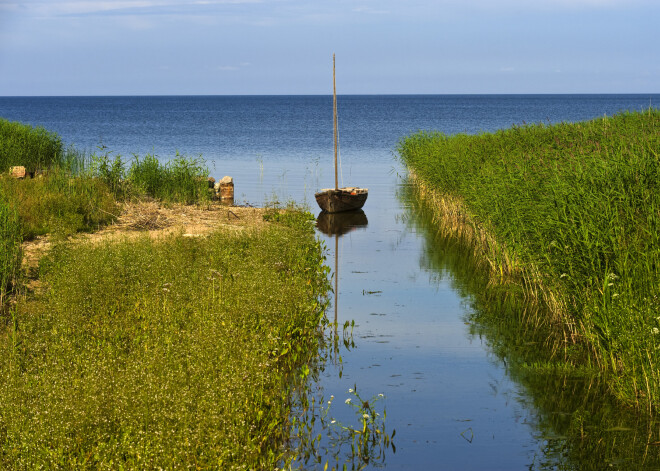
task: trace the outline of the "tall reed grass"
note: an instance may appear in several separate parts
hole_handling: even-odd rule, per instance
[[[505,285],[520,296],[534,298],[550,307],[554,321],[567,331],[567,342],[583,345],[589,353],[588,361],[610,374],[610,385],[622,401],[654,411],[660,406],[660,377],[657,367],[660,363],[660,232],[660,111],[650,109],[640,113],[626,113],[575,124],[527,125],[491,133],[449,136],[433,132],[423,132],[401,139],[398,148],[399,154],[421,183],[438,199],[451,201],[461,220],[458,225],[469,225],[481,241],[482,254],[489,268],[492,283]]]
[[[56,133],[50,132],[41,127],[34,127],[0,118],[0,173],[4,173],[12,166],[24,166],[28,172],[34,173],[35,171],[42,170],[59,165],[64,153],[63,145],[61,139]]]

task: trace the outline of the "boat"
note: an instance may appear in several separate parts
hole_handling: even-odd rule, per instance
[[[315,198],[321,210],[329,213],[333,213],[357,210],[362,208],[366,201],[368,196],[368,188],[348,187],[339,188],[338,183],[338,128],[336,87],[335,74],[335,56],[333,53],[333,110],[334,148],[335,188],[323,189],[315,194]]]

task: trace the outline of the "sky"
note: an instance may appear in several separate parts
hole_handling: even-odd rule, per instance
[[[325,94],[332,93],[332,53],[337,57],[337,93],[342,94],[469,94],[514,93],[660,93],[660,0],[115,0],[0,0],[0,96],[141,95],[226,95]]]

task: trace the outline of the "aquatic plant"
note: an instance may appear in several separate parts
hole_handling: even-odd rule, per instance
[[[119,208],[107,185],[98,179],[87,177],[73,178],[66,172],[53,168],[46,175],[36,178],[21,180],[10,178],[0,178],[0,192],[5,194],[7,201],[11,201],[17,212],[23,238],[30,239],[42,234],[53,233],[65,236],[81,231],[91,231],[114,220],[119,213]]]
[[[519,126],[493,133],[447,136],[440,133],[421,132],[401,140],[398,151],[418,182],[437,202],[442,222],[445,215],[454,221],[456,232],[479,242],[473,245],[490,273],[491,283],[548,307],[552,318],[538,321],[553,324],[566,340],[565,344],[583,346],[582,361],[610,374],[610,385],[622,401],[652,410],[660,406],[660,380],[656,366],[660,360],[657,315],[660,274],[660,196],[659,187],[660,111],[650,109],[639,113],[626,113],[582,123],[549,125],[542,124]]]
[[[155,155],[148,154],[142,159],[136,154],[127,174],[127,179],[133,190],[139,194],[144,194],[163,201],[178,202],[189,204],[209,200],[210,196],[208,182],[208,169],[201,157],[197,159],[183,156],[177,152],[175,157],[164,164],[159,161]]]
[[[12,166],[24,166],[29,173],[47,169],[60,163],[64,153],[61,138],[55,133],[48,131],[41,127],[36,127],[0,118],[0,173],[4,173]]]

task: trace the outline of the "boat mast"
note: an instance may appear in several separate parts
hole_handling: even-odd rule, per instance
[[[339,189],[338,188],[338,174],[337,170],[338,152],[338,134],[337,111],[336,84],[335,81],[335,55],[333,52],[333,109],[334,149],[334,158],[335,180],[335,190]]]

